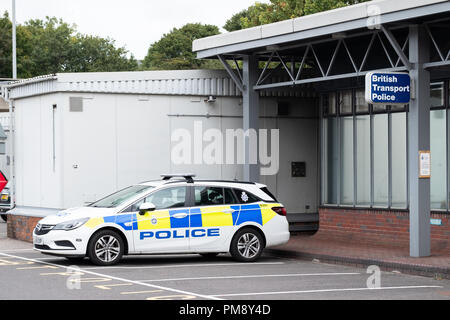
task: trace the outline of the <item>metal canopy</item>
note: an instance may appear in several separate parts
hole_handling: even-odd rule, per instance
[[[394,71],[411,71],[411,64],[408,58],[409,24],[405,24],[393,26],[382,25],[377,29],[341,34],[334,34],[329,38],[282,46],[270,46],[251,54],[260,61],[259,75],[257,81],[253,85],[253,89],[258,90],[288,87],[309,83],[363,76],[368,72],[375,70]],[[427,36],[430,40],[430,60],[424,64],[425,69],[441,66],[450,65],[450,40],[446,36],[450,30],[450,18],[443,18],[424,23]],[[237,61],[242,58],[242,53],[237,53],[217,56],[240,90],[244,87],[242,72]],[[280,72],[286,80],[280,82]],[[227,62],[231,59],[232,65]]]
[[[448,35],[450,28],[450,1],[438,2],[429,0],[418,3],[416,8],[404,1],[399,3],[410,6],[403,10],[381,14],[376,17],[376,24],[372,25],[368,24],[368,18],[350,20],[343,18],[341,23],[325,25],[320,27],[248,41],[241,40],[247,36],[242,36],[237,32],[233,32],[228,35],[236,34],[237,42],[219,46],[221,40],[220,36],[202,39],[208,43],[194,44],[194,49],[197,53],[198,58],[216,58],[220,60],[239,89],[243,91],[245,85],[242,81],[243,75],[238,62],[245,56],[254,56],[259,62],[259,73],[256,83],[249,84],[256,90],[274,89],[324,81],[364,76],[368,72],[376,70],[393,71],[409,71],[412,67],[408,57],[409,26],[417,24],[425,26],[430,45],[430,60],[424,63],[424,68],[432,68],[450,65],[450,43]],[[359,7],[351,6],[343,9],[341,13],[348,9],[349,14]],[[328,17],[332,18],[337,12],[330,12]],[[255,31],[242,30],[250,35]],[[384,1],[381,5],[393,5]],[[280,72],[284,79],[280,81]],[[367,6],[373,2],[366,2]],[[373,5],[380,3],[375,1]]]

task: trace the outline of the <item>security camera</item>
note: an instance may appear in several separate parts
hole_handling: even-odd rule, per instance
[[[212,103],[214,103],[216,101],[216,97],[214,96],[209,96],[206,100],[205,98],[205,102]]]

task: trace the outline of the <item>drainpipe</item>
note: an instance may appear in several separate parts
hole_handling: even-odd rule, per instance
[[[15,133],[13,116],[14,100],[9,98],[10,90],[8,87],[3,90],[3,96],[9,105],[9,117],[10,115],[9,124],[9,145],[8,152],[10,171],[9,184],[10,182],[10,210],[12,210],[15,206],[16,193],[15,182],[15,150],[14,146],[15,140]]]

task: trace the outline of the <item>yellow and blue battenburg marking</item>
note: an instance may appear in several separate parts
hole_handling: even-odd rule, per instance
[[[129,213],[104,217],[105,218],[92,218],[86,224],[87,227],[94,228],[100,224],[105,223],[113,223],[119,225],[126,231],[137,230],[170,229],[187,228],[202,228],[232,226],[238,226],[246,222],[253,222],[262,226],[271,220],[277,214],[270,208],[281,205],[276,203],[264,204],[231,205],[196,208],[189,209],[189,208],[166,210],[159,210],[147,213],[143,216],[136,213]],[[181,218],[176,218],[175,215],[184,213],[187,215]],[[233,210],[229,213],[224,213],[224,210]]]

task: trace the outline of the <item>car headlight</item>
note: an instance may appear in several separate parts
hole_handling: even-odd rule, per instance
[[[56,225],[53,229],[54,230],[72,230],[78,228],[84,224],[90,219],[88,218],[83,218],[81,219],[73,220],[61,223]]]

